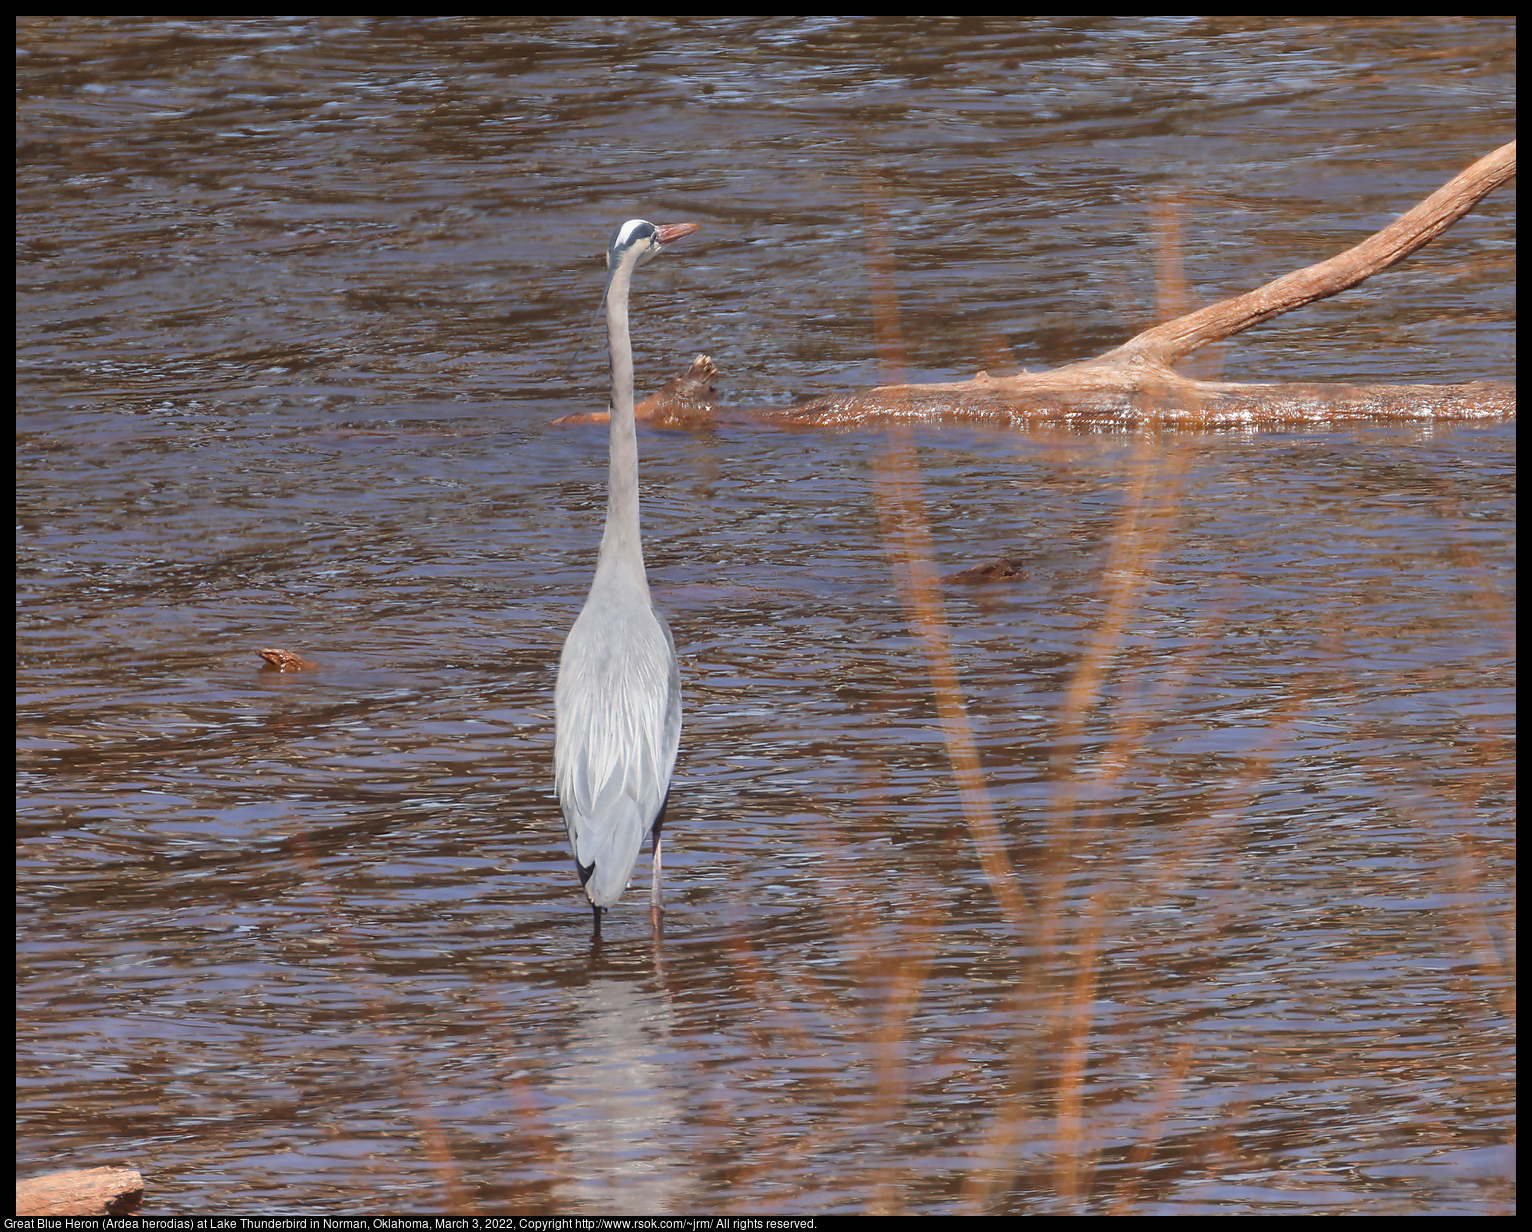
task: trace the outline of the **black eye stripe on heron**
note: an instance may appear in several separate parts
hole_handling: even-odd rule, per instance
[[[596,938],[600,938],[601,912],[615,903],[627,886],[646,833],[654,839],[651,903],[657,931],[661,912],[661,833],[681,727],[679,671],[669,626],[650,600],[641,546],[632,358],[627,305],[633,271],[673,242],[697,229],[693,223],[662,226],[632,219],[616,229],[608,246],[608,275],[602,298],[607,318],[611,364],[608,508],[595,574],[585,605],[563,644],[556,688],[555,781],[582,888],[593,907]]]

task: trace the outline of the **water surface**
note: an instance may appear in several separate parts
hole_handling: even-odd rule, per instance
[[[1161,318],[1167,210],[1192,304],[1234,293],[1360,240],[1514,133],[1514,27],[1442,19],[897,23],[837,19],[185,21],[57,18],[18,25],[18,1171],[134,1162],[148,1178],[147,1212],[1507,1212],[1513,1189],[1514,424],[1123,436],[940,429],[814,435],[737,422],[703,433],[640,433],[647,566],[681,654],[687,719],[666,833],[668,918],[658,946],[641,890],[628,892],[595,952],[551,787],[553,668],[590,579],[604,501],[605,429],[549,421],[605,406],[601,354],[558,376],[599,295],[604,237],[625,216],[704,225],[638,277],[633,317],[641,389],[711,353],[734,405],[775,404],[884,380],[872,325],[866,236],[871,198],[892,227],[908,375],[933,381],[1091,356]],[[1427,249],[1360,288],[1243,335],[1189,370],[1236,379],[1458,382],[1514,371],[1514,189],[1503,189]],[[285,646],[321,664],[312,674],[260,674],[260,647]],[[917,584],[1005,558],[1011,575],[986,584]]]

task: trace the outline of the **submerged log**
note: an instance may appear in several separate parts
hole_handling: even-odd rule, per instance
[[[1203,428],[1270,425],[1318,428],[1359,421],[1456,421],[1515,417],[1515,386],[1504,382],[1477,382],[1459,385],[1243,384],[1198,381],[1168,370],[1122,370],[1094,363],[1047,372],[993,379],[981,371],[972,380],[951,385],[885,386],[855,394],[821,398],[770,416],[779,422],[805,427],[832,428],[863,425],[964,423],[1000,426],[1054,425],[1082,429],[1130,428],[1146,423]]]
[[[1006,556],[993,561],[961,570],[942,577],[941,581],[947,585],[978,585],[1015,578],[1025,578],[1031,575],[1021,567],[1024,562],[1020,557]]]

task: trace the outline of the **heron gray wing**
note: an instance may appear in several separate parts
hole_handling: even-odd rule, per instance
[[[682,718],[681,688],[679,666],[668,621],[657,609],[652,612],[663,634],[667,651],[669,670],[669,690],[661,748],[663,763],[663,776],[667,787],[672,776],[678,752]]]
[[[586,883],[586,893],[597,906],[611,906],[625,889],[643,841],[663,805],[675,759],[679,733],[679,677],[667,631],[650,610],[635,614],[629,607],[615,613],[599,603],[587,604],[564,646],[556,693],[555,781],[575,857],[582,870],[594,867]]]

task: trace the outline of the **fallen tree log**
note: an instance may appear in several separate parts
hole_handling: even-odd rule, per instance
[[[144,1188],[141,1174],[133,1169],[113,1167],[58,1172],[17,1182],[16,1213],[18,1217],[68,1216],[124,1216],[135,1210],[141,1202]]]
[[[1046,371],[993,376],[983,371],[961,382],[893,385],[815,398],[790,408],[727,411],[714,400],[715,367],[699,355],[689,371],[644,401],[642,418],[661,426],[694,427],[720,417],[744,416],[804,428],[959,422],[1006,426],[1051,425],[1110,430],[1152,423],[1208,427],[1262,424],[1311,427],[1351,421],[1502,420],[1515,415],[1515,384],[1494,380],[1455,385],[1382,385],[1200,381],[1175,372],[1173,365],[1206,345],[1355,286],[1430,242],[1516,173],[1514,140],[1473,164],[1423,202],[1368,239],[1327,260],[1286,274],[1251,292],[1232,297],[1151,328],[1101,356]],[[581,421],[605,420],[605,415],[569,417]]]

